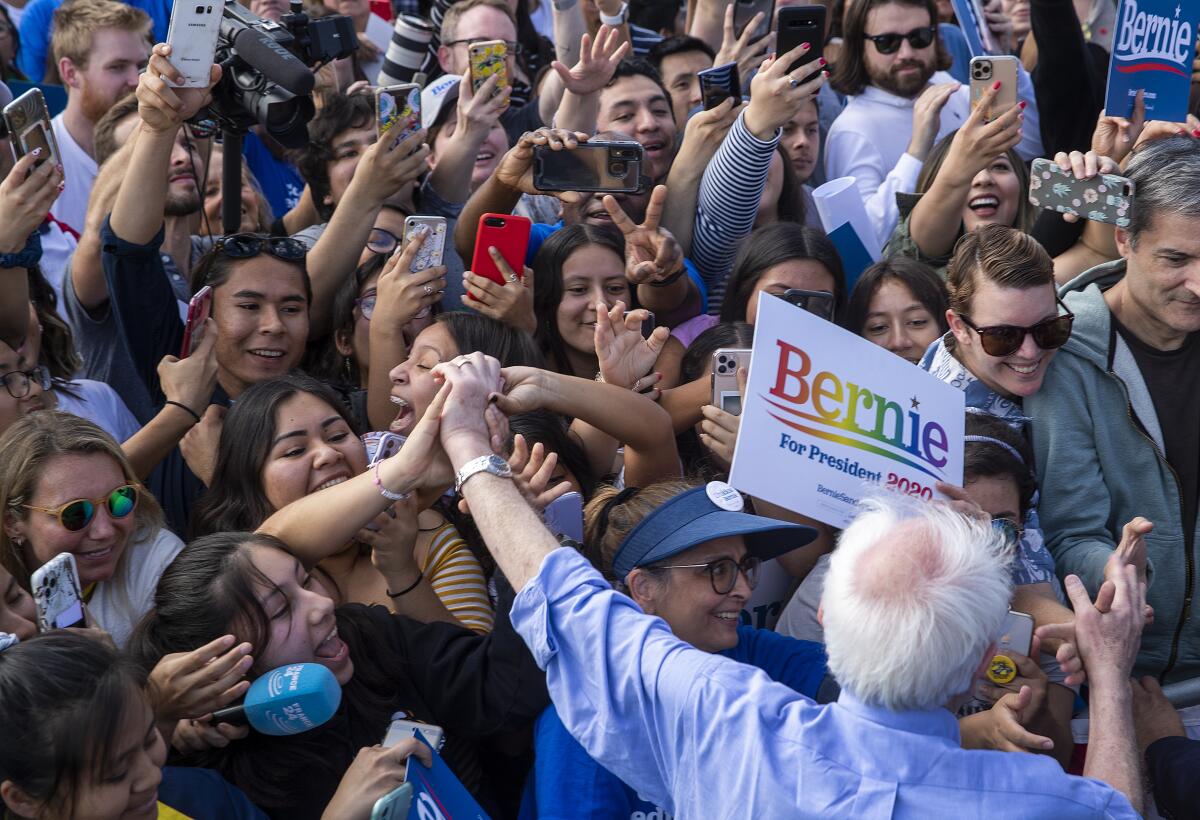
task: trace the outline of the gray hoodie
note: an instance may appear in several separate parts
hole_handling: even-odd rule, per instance
[[[1095,267],[1063,286],[1059,292],[1076,318],[1071,338],[1050,363],[1042,389],[1023,403],[1033,421],[1032,430],[1042,494],[1040,512],[1046,540],[1060,575],[1078,574],[1093,597],[1103,580],[1103,566],[1119,541],[1123,525],[1140,514],[1155,524],[1146,541],[1153,571],[1147,601],[1155,610],[1155,622],[1145,630],[1134,674],[1165,675],[1167,682],[1200,675],[1200,625],[1191,606],[1197,580],[1200,534],[1195,538],[1190,556],[1185,549],[1179,481],[1165,458],[1160,424],[1150,395],[1131,352],[1115,329],[1102,292],[1125,276],[1124,259]]]

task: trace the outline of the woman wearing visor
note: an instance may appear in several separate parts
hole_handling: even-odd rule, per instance
[[[643,488],[601,489],[585,510],[585,534],[590,561],[646,612],[663,618],[677,636],[703,650],[759,667],[774,679],[819,702],[835,701],[839,688],[827,673],[824,646],[740,624],[739,616],[757,581],[761,563],[809,543],[817,534],[808,527],[744,513],[742,496],[730,485],[716,481],[698,487],[679,481],[665,481]],[[600,765],[569,735],[551,704],[536,722],[534,771],[526,785],[521,814],[522,818],[602,818],[664,815]]]

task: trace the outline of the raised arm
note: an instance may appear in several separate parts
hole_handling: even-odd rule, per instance
[[[546,107],[542,109],[543,121],[551,122],[555,127],[589,134],[595,132],[599,109],[599,94],[612,77],[620,60],[629,53],[631,46],[621,36],[617,28],[601,25],[594,39],[586,33],[581,36],[578,61],[569,67],[563,62],[556,60],[551,65],[553,72],[542,86],[543,101],[548,105],[555,90],[561,88],[560,100],[547,118]]]
[[[101,166],[90,193],[84,226],[70,265],[71,282],[78,304],[92,314],[102,310],[108,302],[110,295],[103,271],[101,233],[105,220],[112,211],[126,172],[131,167],[130,160],[140,129],[140,120],[125,144]]]
[[[0,254],[20,255],[35,243],[40,249],[40,239],[34,236],[61,190],[63,179],[61,169],[46,162],[35,168],[41,149],[37,149],[18,160],[0,186]],[[0,339],[14,349],[20,348],[28,333],[29,312],[28,267],[0,268]]]
[[[492,128],[498,124],[501,115],[508,106],[509,87],[494,94],[499,77],[492,74],[476,93],[468,73],[459,81],[455,129],[438,155],[436,164],[427,182],[440,197],[457,205],[468,195],[476,155]]]

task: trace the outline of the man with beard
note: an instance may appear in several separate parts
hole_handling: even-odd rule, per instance
[[[937,33],[935,0],[866,0],[853,4],[845,19],[844,44],[830,84],[849,99],[830,131],[825,145],[828,179],[853,176],[881,243],[887,240],[899,217],[894,194],[914,191],[924,161],[933,144],[962,125],[970,111],[969,90],[944,71],[951,64]],[[1021,143],[1015,149],[1025,160],[1044,155],[1032,85],[1024,69],[1019,69],[1018,96],[1024,106]]]
[[[98,171],[94,147],[94,125],[120,99],[136,89],[139,76],[147,65],[150,48],[151,19],[145,12],[114,0],[69,0],[54,13],[51,52],[68,95],[68,102],[64,111],[51,121],[60,152],[67,185],[50,213],[77,235],[83,231],[89,194]]]

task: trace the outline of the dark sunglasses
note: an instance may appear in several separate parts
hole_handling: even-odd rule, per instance
[[[894,53],[899,50],[901,42],[906,39],[913,48],[919,50],[929,47],[934,41],[936,30],[932,25],[911,30],[907,34],[893,33],[888,33],[877,35],[864,35],[865,39],[873,42],[878,53],[886,55]]]
[[[399,237],[386,229],[378,228],[372,228],[366,244],[367,249],[374,253],[387,254],[393,253],[400,243]]]
[[[31,505],[20,505],[24,508],[55,516],[62,527],[70,532],[77,532],[86,528],[92,521],[99,506],[106,505],[112,519],[123,519],[133,512],[137,505],[139,494],[137,485],[128,484],[115,488],[106,498],[94,499],[78,499],[70,501],[56,508],[48,508]]]
[[[1041,350],[1052,350],[1061,347],[1069,339],[1075,317],[1060,300],[1056,300],[1067,312],[1063,315],[1048,319],[1029,327],[1023,327],[1012,325],[998,325],[986,327],[978,327],[965,315],[959,314],[962,321],[971,329],[979,334],[983,350],[989,355],[995,357],[1004,357],[1012,354],[1019,350],[1024,341],[1026,335],[1030,335]]]
[[[992,528],[1001,535],[1010,549],[1015,549],[1019,543],[1024,530],[1019,523],[1009,518],[993,518],[991,521]]]
[[[736,585],[739,571],[746,577],[747,584],[752,591],[757,585],[762,560],[755,556],[746,555],[739,564],[731,558],[721,558],[705,564],[675,565],[663,565],[651,567],[653,569],[703,569],[708,572],[713,590],[718,596],[730,593]]]
[[[51,387],[52,381],[49,369],[45,366],[39,366],[27,371],[11,371],[0,376],[9,395],[15,399],[21,399],[29,396],[31,385],[35,383],[39,385],[43,391],[48,391]]]
[[[792,288],[784,291],[779,297],[788,302],[827,321],[832,321],[834,309],[834,298],[832,293],[828,291],[815,291]]]
[[[269,237],[261,234],[247,233],[239,233],[225,236],[219,239],[214,246],[215,251],[233,259],[243,259],[252,258],[265,251],[276,258],[290,262],[303,263],[307,253],[305,245],[299,241],[288,237]]]
[[[219,133],[220,129],[219,123],[214,119],[210,118],[205,118],[191,121],[185,123],[193,139],[211,139]]]

